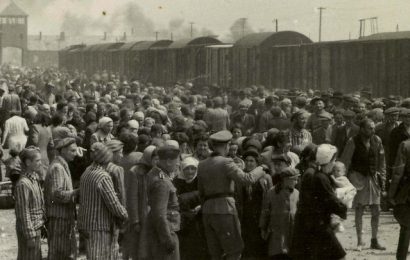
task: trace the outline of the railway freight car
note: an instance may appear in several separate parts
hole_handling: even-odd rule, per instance
[[[206,52],[206,81],[208,85],[215,85],[215,84],[224,88],[228,88],[231,87],[232,57],[232,44],[223,44],[221,45],[210,45],[205,48]]]
[[[130,68],[132,64],[133,59],[130,54],[131,52],[131,48],[132,48],[137,45],[144,43],[146,41],[139,41],[137,42],[128,42],[124,44],[119,48],[115,51],[113,53],[113,62],[115,67],[119,69],[115,70],[121,73],[119,74],[125,75],[130,78],[131,69]]]
[[[81,44],[77,44],[79,45],[72,45],[65,48],[59,51],[59,66],[60,68],[64,68],[70,70],[74,69],[73,65],[75,61],[75,59],[73,55],[73,52],[77,50],[80,50],[86,46],[87,45]]]
[[[166,48],[173,42],[170,40],[160,40],[153,42],[147,42],[138,46],[138,50],[134,59],[135,64],[134,69],[133,78],[138,79],[145,83],[146,82],[153,82],[157,84],[161,84],[162,83],[161,79],[166,72],[163,68],[162,64],[167,62],[164,59],[166,52]]]
[[[268,84],[277,88],[296,89],[313,89],[326,90],[330,88],[348,93],[365,88],[371,89],[375,96],[386,96],[390,94],[400,94],[404,96],[410,96],[410,39],[397,39],[375,40],[364,39],[351,41],[327,42],[297,46],[272,47],[269,56]]]
[[[118,43],[114,43],[101,50],[99,50],[103,52],[102,68],[101,66],[100,70],[106,69],[106,70],[114,73],[119,72],[118,68],[116,67],[114,62],[115,60],[116,51],[122,46],[126,43],[122,42],[116,42]]]
[[[206,56],[205,47],[209,45],[219,44],[221,43],[218,39],[211,37],[200,37],[193,39],[188,39],[176,41],[169,45],[167,49],[167,71],[170,72],[163,76],[166,78],[160,80],[165,84],[168,85],[180,80],[183,81],[192,81],[198,84],[204,84],[206,81]]]
[[[282,31],[280,32],[266,32],[250,34],[238,40],[232,47],[232,83],[234,87],[247,87],[254,84],[258,85],[261,84],[269,87],[269,77],[268,73],[269,63],[269,55],[271,51],[271,47],[274,46],[294,44],[300,44],[313,43],[310,39],[304,35],[293,31]]]

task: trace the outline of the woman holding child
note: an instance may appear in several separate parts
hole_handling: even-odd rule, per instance
[[[336,158],[337,148],[328,144],[323,144],[317,147],[316,156],[316,160],[317,168],[311,168],[306,170],[302,179],[298,208],[295,218],[295,225],[292,243],[290,250],[290,255],[294,260],[301,259],[344,259],[346,253],[336,237],[331,224],[331,214],[338,215],[341,219],[346,219],[347,208],[336,196],[330,175],[333,170]]]

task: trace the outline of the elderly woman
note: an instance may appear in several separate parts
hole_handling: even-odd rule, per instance
[[[40,169],[41,163],[41,157],[40,150],[36,147],[31,146],[24,149],[20,154],[21,166],[22,170],[19,179],[16,184],[15,191],[15,199],[16,227],[18,246],[18,252],[17,259],[22,260],[29,259],[38,260],[42,259],[41,254],[41,237],[46,218],[45,211],[43,193],[38,180],[38,176],[36,172]]]
[[[304,174],[301,185],[300,196],[297,213],[295,217],[295,227],[290,252],[292,259],[344,259],[346,253],[336,237],[331,227],[331,214],[335,214],[346,220],[347,210],[345,205],[337,198],[333,189],[330,177],[336,158],[337,148],[328,144],[323,144],[317,147],[316,156],[316,160],[317,168],[309,168]]]
[[[98,125],[98,131],[91,135],[90,145],[94,144],[96,142],[100,142],[104,144],[108,142],[110,140],[114,139],[114,135],[113,137],[112,132],[114,125],[113,121],[111,118],[107,117],[103,117],[99,120]]]
[[[181,259],[206,259],[206,249],[205,245],[206,243],[204,238],[201,220],[199,213],[201,206],[197,185],[197,174],[198,160],[192,157],[186,157],[181,163],[181,172],[179,176],[173,180],[174,185],[177,190],[178,199],[180,204],[181,216],[182,220],[181,229],[178,235],[180,242],[180,249]]]
[[[291,240],[294,223],[294,218],[296,213],[298,200],[299,200],[299,191],[295,189],[296,184],[299,176],[298,170],[288,167],[279,172],[280,179],[279,183],[269,190],[264,199],[260,224],[263,238],[268,240],[268,254],[271,258],[269,259],[290,259],[288,254]]]
[[[124,237],[124,255],[125,255],[133,259],[144,259],[148,255],[146,227],[146,218],[149,212],[148,201],[148,172],[158,163],[157,147],[152,145],[145,147],[141,160],[134,166],[130,169],[127,186],[132,188],[127,189],[126,204],[129,215],[129,219]]]
[[[242,232],[245,248],[243,253],[245,257],[251,257],[258,258],[266,256],[266,244],[260,235],[261,231],[259,227],[259,222],[261,214],[261,207],[263,199],[267,192],[272,186],[272,180],[269,174],[265,174],[259,181],[254,184],[247,185],[240,183],[235,183],[235,191],[237,207],[242,229]],[[259,154],[255,149],[251,148],[242,155],[245,165],[244,173],[253,171],[256,167],[260,166],[261,162]]]

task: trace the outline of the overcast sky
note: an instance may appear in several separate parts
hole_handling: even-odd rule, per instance
[[[206,32],[218,35],[223,39],[229,34],[231,25],[239,18],[246,17],[250,27],[255,31],[267,31],[274,30],[273,18],[279,19],[279,30],[294,30],[309,36],[312,40],[317,41],[318,35],[319,14],[317,7],[322,6],[326,8],[323,12],[323,23],[322,40],[331,40],[348,39],[350,32],[353,39],[358,37],[360,18],[377,16],[379,32],[386,31],[394,31],[398,23],[401,31],[410,30],[410,0],[263,0],[122,0],[14,0],[18,5],[29,14],[29,34],[37,34],[40,30],[45,34],[57,34],[64,29],[69,33],[100,34],[107,28],[114,33],[131,30],[130,25],[121,25],[124,20],[118,16],[132,9],[132,13],[137,13],[139,18],[130,21],[141,23],[145,30],[142,35],[155,35],[154,31],[165,32],[173,29],[169,21],[178,21],[178,26],[189,29],[189,23],[193,22],[198,34]],[[8,4],[9,0],[0,0],[0,10]],[[366,34],[370,34],[370,24],[366,25]],[[131,2],[134,9],[129,8]],[[77,32],[76,28],[82,30]],[[70,27],[71,23],[75,28]],[[101,14],[105,11],[106,15]]]

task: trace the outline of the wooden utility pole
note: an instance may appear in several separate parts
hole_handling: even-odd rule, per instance
[[[327,8],[321,7],[317,8],[319,9],[319,42],[321,42],[322,26],[322,11],[326,9]]]
[[[278,32],[278,19],[274,19],[273,21],[275,24],[275,31]]]
[[[156,30],[155,35],[156,41],[158,41],[158,36],[159,32],[157,31]]]
[[[242,37],[246,36],[245,35],[245,26],[247,18],[242,18],[242,22],[243,20],[242,25]]]
[[[191,22],[190,23],[190,37],[193,38],[193,24],[195,23]]]

